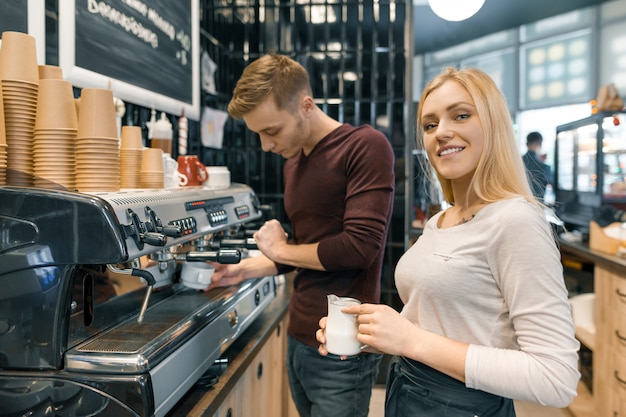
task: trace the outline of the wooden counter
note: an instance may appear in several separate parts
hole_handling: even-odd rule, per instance
[[[577,258],[584,262],[593,263],[594,293],[595,293],[594,310],[595,333],[593,343],[592,363],[593,369],[593,392],[589,407],[579,407],[583,409],[591,409],[591,413],[585,413],[584,415],[602,417],[626,417],[626,260],[620,257],[589,249],[588,245],[584,244],[560,241],[562,256]],[[580,403],[575,400],[570,409],[578,417],[584,414],[573,411]],[[584,338],[577,334],[582,342]]]
[[[246,372],[252,372],[255,380],[274,378],[269,381],[265,380],[259,382],[264,386],[270,384],[265,388],[273,391],[276,398],[281,404],[273,406],[281,409],[280,414],[285,415],[283,409],[283,402],[287,387],[284,376],[284,349],[286,345],[286,335],[287,313],[290,298],[293,286],[291,279],[286,279],[283,284],[277,286],[277,293],[275,298],[268,306],[242,334],[231,344],[221,357],[228,359],[228,366],[215,385],[207,389],[192,387],[188,393],[170,410],[166,417],[187,416],[191,417],[232,415],[232,417],[245,414],[231,410],[233,407],[246,406],[256,409],[258,415],[263,415],[262,411],[257,408],[258,404],[252,404],[242,405],[229,402],[228,398],[235,392],[245,378]],[[262,393],[254,394],[262,402],[267,400]],[[254,403],[254,398],[247,398],[245,402]],[[267,355],[263,355],[263,351],[267,351]],[[254,360],[261,360],[258,364]]]
[[[559,240],[560,249],[562,254],[567,254],[572,255],[586,261],[593,263],[597,266],[600,266],[604,269],[623,276],[626,277],[626,259],[613,255],[589,249],[588,243],[573,243],[562,240]]]

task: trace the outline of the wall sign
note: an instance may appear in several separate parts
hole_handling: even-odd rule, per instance
[[[110,88],[117,97],[136,104],[177,115],[184,111],[188,118],[198,121],[200,110],[199,64],[199,7],[198,0],[169,1],[165,0],[65,0],[59,3],[59,63],[63,69],[64,77],[78,87]]]
[[[37,51],[37,60],[39,64],[45,64],[45,0],[29,0],[25,2],[22,0],[3,0],[0,4],[0,45],[1,43],[1,33],[7,31],[27,33],[35,38]]]
[[[520,105],[521,109],[527,109],[547,107],[587,102],[593,95],[592,86],[592,75],[591,34],[589,29],[570,34],[522,45],[520,49],[521,79]]]

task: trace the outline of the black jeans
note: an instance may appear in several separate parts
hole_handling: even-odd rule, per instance
[[[385,407],[385,417],[516,417],[513,400],[505,398],[481,391],[468,388],[461,382],[421,363],[401,357],[394,357],[389,369]]]

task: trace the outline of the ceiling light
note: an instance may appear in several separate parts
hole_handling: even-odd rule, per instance
[[[427,0],[434,13],[443,19],[449,21],[460,21],[468,19],[479,11],[486,0]]]
[[[334,10],[332,6],[328,6],[313,5],[311,8],[311,23],[316,24],[329,23],[333,23],[337,21],[337,17]]]
[[[343,73],[343,78],[346,82],[347,81],[353,82],[358,80],[358,76],[356,72],[352,71],[347,71]]]

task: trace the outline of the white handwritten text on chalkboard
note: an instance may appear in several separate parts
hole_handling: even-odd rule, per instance
[[[123,28],[145,42],[150,44],[154,48],[158,48],[158,37],[153,31],[145,27],[133,17],[127,15],[102,1],[92,0],[88,0],[88,12],[94,14],[98,14],[115,24]],[[175,37],[175,31],[174,26],[155,11],[139,1],[126,0],[125,3],[146,17],[172,41]]]

